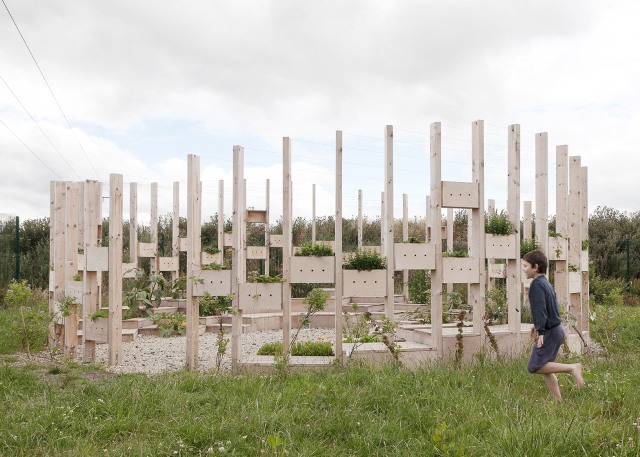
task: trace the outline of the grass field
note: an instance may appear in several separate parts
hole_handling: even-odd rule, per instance
[[[551,402],[541,376],[526,372],[526,357],[501,363],[480,363],[457,369],[447,362],[413,371],[391,367],[376,369],[360,366],[281,375],[254,375],[234,376],[180,372],[151,377],[140,375],[116,375],[102,371],[100,367],[71,364],[22,363],[23,357],[3,355],[0,364],[0,455],[104,456],[189,455],[417,456],[432,455],[507,456],[640,455],[640,348],[632,345],[640,333],[640,308],[625,308],[603,320],[596,318],[592,329],[614,349],[578,358],[585,367],[586,389],[578,390],[569,375],[559,375],[564,402]],[[614,350],[621,344],[625,351]]]

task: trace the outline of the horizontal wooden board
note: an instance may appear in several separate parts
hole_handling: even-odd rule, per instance
[[[394,243],[394,260],[395,270],[430,270],[435,268],[435,245],[431,243]]]
[[[517,250],[516,239],[516,234],[506,235],[501,235],[485,234],[485,254],[486,258],[495,259],[515,259]]]
[[[96,318],[94,321],[89,318],[85,318],[83,322],[83,328],[84,336],[85,340],[91,341],[95,341],[97,343],[108,343],[108,318]]]
[[[179,257],[159,257],[159,271],[167,272],[171,272],[178,271]]]
[[[282,283],[238,283],[238,294],[239,306],[242,311],[248,313],[253,312],[257,312],[265,310],[282,309],[283,300],[282,289]]]
[[[267,257],[267,247],[263,246],[247,246],[246,257],[248,260],[253,259],[266,259]]]
[[[267,212],[264,210],[248,210],[247,209],[245,222],[250,223],[266,223],[267,221]]]
[[[329,256],[321,257],[315,256],[293,256],[291,259],[291,283],[335,283],[335,256]]]
[[[225,296],[231,294],[231,270],[194,270],[193,274],[197,278],[203,280],[204,284],[198,284],[195,280],[193,287],[193,296],[202,296],[207,292],[213,296]]]
[[[386,297],[386,270],[356,271],[358,270],[343,270],[343,296],[350,297]]]
[[[151,243],[138,243],[138,257],[145,258],[152,258],[156,257],[157,250],[157,246],[155,244]]]
[[[85,249],[86,267],[86,271],[109,271],[109,258],[108,247],[88,247]]]
[[[479,282],[479,269],[478,260],[475,258],[451,257],[442,257],[442,265],[443,283],[462,283],[471,284]]]
[[[462,182],[446,181],[442,181],[442,208],[466,208],[471,209],[479,207],[478,187],[477,183]]]
[[[549,260],[567,260],[568,244],[567,240],[565,238],[558,236],[551,236],[548,238],[549,246]]]

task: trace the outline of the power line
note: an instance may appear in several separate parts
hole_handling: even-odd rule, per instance
[[[77,142],[85,157],[90,164],[98,179],[100,181],[100,176],[93,163],[90,159],[68,120],[68,119],[59,102],[34,56],[21,31],[11,13],[5,1],[6,0],[1,0],[6,9],[11,19],[21,38],[33,60],[47,87],[52,96],[64,119]]]
[[[1,119],[0,122],[1,123],[24,145],[43,165],[45,165],[60,181],[64,180],[45,162],[32,150],[14,133]]]
[[[64,156],[54,144],[37,122],[18,97],[1,75],[0,74],[0,78],[15,98],[26,113],[31,119],[38,128],[49,143],[63,160],[75,174],[79,179],[83,179],[81,177],[73,167],[67,160]]]

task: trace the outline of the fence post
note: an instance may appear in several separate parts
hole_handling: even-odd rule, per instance
[[[16,216],[15,229],[15,280],[20,282],[20,252],[19,231],[20,224],[19,220],[19,216]]]

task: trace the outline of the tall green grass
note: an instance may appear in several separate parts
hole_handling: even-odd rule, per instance
[[[640,370],[640,308],[620,306],[596,307],[591,334],[605,345],[605,351],[580,357],[561,357],[561,361],[582,361],[587,387],[579,391],[569,375],[559,375],[564,402],[551,401],[541,376],[526,372],[526,356],[501,363],[479,363],[458,369],[445,362],[413,371],[390,366],[379,370],[360,365],[284,375],[221,375],[180,372],[151,377],[140,375],[117,375],[101,371],[98,367],[69,364],[50,366],[18,363],[17,356],[0,357],[0,455],[22,456],[41,455],[68,456],[225,455],[380,456],[467,455],[471,456],[604,455],[640,455],[640,391],[638,382]]]

